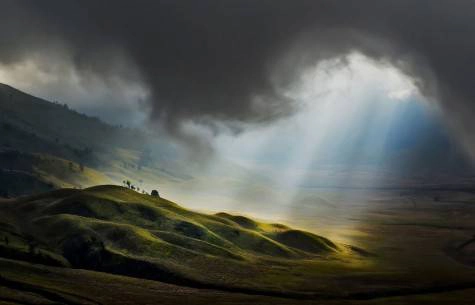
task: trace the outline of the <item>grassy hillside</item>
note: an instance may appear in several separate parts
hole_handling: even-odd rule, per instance
[[[354,236],[348,240],[376,254],[369,254],[309,233],[295,230],[285,225],[259,222],[247,217],[222,213],[211,215],[195,213],[167,200],[143,195],[120,187],[102,186],[84,190],[64,189],[22,199],[0,200],[0,304],[242,304],[457,304],[474,304],[475,270],[472,266],[475,198],[472,192],[425,192],[404,197],[397,193],[376,194],[377,204],[368,204],[368,210],[343,231]],[[352,196],[353,205],[345,208],[362,210],[356,196]],[[324,219],[312,217],[312,221],[322,225]],[[410,202],[417,201],[417,208]],[[310,211],[302,210],[304,216]]]
[[[67,160],[47,154],[22,152],[15,150],[0,150],[0,197],[15,197],[21,195],[47,191],[57,188],[80,188],[95,185],[106,182],[113,182],[110,178],[98,171],[79,163]]]
[[[460,289],[452,291],[437,291],[429,293],[389,296],[382,296],[366,299],[356,296],[352,298],[339,298],[335,299],[320,297],[304,299],[287,298],[225,292],[216,290],[200,289],[178,286],[165,283],[90,271],[37,265],[0,258],[0,269],[2,273],[0,280],[0,304],[59,304],[98,304],[125,305],[152,304],[175,305],[183,304],[196,305],[240,305],[244,304],[303,305],[405,305],[413,304],[422,305],[459,304],[469,305],[475,303],[475,289]]]
[[[62,150],[78,151],[89,148],[96,150],[109,149],[109,146],[119,146],[127,148],[136,147],[143,143],[144,137],[140,132],[128,129],[111,126],[96,118],[87,116],[70,109],[65,105],[58,103],[53,103],[30,95],[4,84],[0,84],[0,122],[4,131],[2,142],[16,146],[23,144],[27,148],[35,143],[26,143],[25,138],[36,138],[36,145],[55,145],[64,146]],[[11,133],[14,137],[6,137]]]
[[[339,270],[356,268],[365,262],[365,258],[347,246],[335,243],[323,237],[307,232],[292,229],[280,224],[261,223],[245,217],[222,213],[211,215],[193,212],[165,199],[142,194],[119,186],[98,186],[83,190],[63,189],[25,198],[0,203],[0,253],[7,257],[20,257],[24,260],[52,265],[89,269],[199,287],[212,287],[229,290],[297,291],[308,292],[316,288],[313,282],[303,283],[315,275],[315,269],[325,265],[320,273],[329,273]]]
[[[57,102],[50,102],[27,94],[7,85],[0,83],[0,198],[5,192],[13,196],[36,193],[63,187],[88,187],[92,185],[114,183],[119,184],[124,180],[130,180],[140,188],[156,186],[158,182],[163,183],[180,181],[187,178],[176,159],[176,154],[169,151],[169,147],[161,144],[160,139],[154,138],[141,131],[107,124],[96,118],[79,113]],[[69,170],[69,162],[74,163],[74,168],[84,167],[86,171]],[[11,154],[17,154],[18,160],[11,161]]]

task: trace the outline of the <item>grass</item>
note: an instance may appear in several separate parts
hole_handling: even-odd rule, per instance
[[[33,165],[33,172],[40,176],[42,180],[50,183],[59,188],[78,188],[87,187],[103,183],[110,183],[112,180],[102,173],[84,165],[81,171],[81,164],[53,156],[44,154],[35,154],[36,161]]]
[[[0,189],[8,190],[11,196],[23,195],[42,192],[57,188],[80,188],[87,187],[103,183],[110,183],[113,181],[104,174],[94,169],[66,159],[43,153],[29,153],[10,150],[2,151],[0,148],[0,180],[1,184]]]
[[[196,286],[206,286],[230,289],[277,291],[310,291],[313,284],[302,285],[302,274],[288,273],[290,267],[300,269],[306,278],[306,269],[311,270],[316,263],[327,262],[346,269],[354,261],[366,259],[350,248],[336,244],[325,238],[311,233],[292,229],[284,225],[259,222],[246,217],[220,213],[213,215],[194,212],[165,199],[138,193],[123,187],[107,185],[93,187],[82,190],[66,189],[18,199],[2,204],[0,210],[4,216],[5,227],[21,228],[19,236],[27,236],[27,243],[35,242],[50,253],[78,268],[90,269]],[[0,237],[7,231],[0,228]],[[249,282],[249,276],[255,279]]]
[[[0,304],[45,304],[58,304],[60,299],[69,304],[118,304],[127,305],[156,304],[173,305],[186,303],[192,305],[218,304],[235,305],[241,304],[308,305],[312,304],[331,305],[403,305],[414,304],[421,305],[456,304],[466,305],[473,304],[475,300],[475,289],[462,289],[449,292],[419,294],[406,296],[380,297],[368,300],[322,299],[315,298],[309,300],[234,293],[205,289],[201,289],[172,285],[160,282],[76,269],[51,267],[4,259],[0,259],[0,267],[2,280],[0,278]]]
[[[115,186],[100,186],[83,190],[65,189],[20,199],[0,202],[0,246],[5,248],[1,236],[9,235],[9,250],[16,250],[15,259],[25,259],[24,263],[0,258],[0,275],[8,280],[0,285],[0,301],[16,300],[20,303],[52,303],[51,298],[66,298],[71,302],[91,304],[87,297],[93,296],[94,301],[103,304],[181,304],[185,301],[190,304],[314,304],[441,304],[472,304],[474,300],[475,274],[472,269],[449,258],[442,250],[449,237],[462,241],[472,236],[459,229],[449,230],[459,225],[470,226],[470,217],[458,218],[452,222],[449,206],[441,205],[440,209],[434,209],[427,201],[428,209],[402,208],[395,203],[387,206],[389,213],[380,206],[367,215],[367,220],[357,229],[357,244],[362,245],[372,253],[333,241],[317,235],[278,224],[266,223],[242,216],[220,213],[214,215],[193,212],[165,199],[153,197]],[[52,261],[35,261],[28,251],[29,243],[34,240],[40,253],[58,258],[67,264],[92,271],[47,266]],[[447,227],[407,226],[404,223],[423,224],[437,218],[446,218]],[[179,284],[181,286],[170,285],[163,282]]]

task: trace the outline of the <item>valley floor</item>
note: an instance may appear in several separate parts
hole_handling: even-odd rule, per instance
[[[326,270],[325,263],[314,266],[314,276],[308,278],[307,286],[319,287],[314,295],[306,297],[291,295],[277,297],[255,294],[233,293],[209,289],[199,289],[167,284],[159,282],[85,270],[51,267],[0,258],[0,304],[200,304],[330,304],[385,304],[392,305],[415,304],[475,304],[475,269],[469,261],[474,255],[473,245],[470,241],[475,231],[475,195],[469,192],[432,192],[383,192],[356,200],[339,215],[344,219],[332,218],[322,213],[318,214],[321,219],[306,219],[304,214],[311,215],[309,210],[303,210],[293,216],[302,227],[311,228],[325,236],[332,234],[344,241],[361,247],[375,254],[366,260],[365,264],[353,270],[345,269]],[[348,292],[337,297],[325,294],[325,282],[330,292],[339,289]],[[289,267],[288,272],[295,272],[300,268],[295,269]],[[333,222],[345,224],[339,228]],[[324,232],[323,223],[329,232]]]

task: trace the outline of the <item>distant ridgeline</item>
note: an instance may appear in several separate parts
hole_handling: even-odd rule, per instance
[[[87,116],[70,109],[65,105],[49,102],[24,93],[6,85],[0,84],[0,122],[2,130],[1,146],[32,152],[51,152],[65,158],[80,161],[91,159],[94,151],[108,150],[111,146],[136,149],[145,144],[145,140],[141,132],[125,128],[121,128],[108,125],[97,118]]]
[[[0,196],[16,196],[61,187],[85,187],[100,183],[120,182],[127,178],[136,181],[142,180],[142,172],[157,162],[150,157],[150,146],[154,145],[143,131],[109,125],[96,118],[81,114],[61,104],[49,102],[29,95],[4,84],[0,84]],[[108,176],[101,173],[107,172]]]

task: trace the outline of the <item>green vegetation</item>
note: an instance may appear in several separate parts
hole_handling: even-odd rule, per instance
[[[473,256],[472,232],[473,218],[447,217],[462,206],[469,212],[475,209],[472,200],[453,197],[463,203],[446,202],[447,194],[435,207],[431,196],[420,196],[417,210],[397,195],[391,205],[375,207],[362,224],[354,228],[352,241],[373,253],[280,224],[264,223],[247,217],[225,213],[211,215],[193,212],[165,199],[142,194],[124,187],[114,186],[100,186],[82,190],[64,189],[18,199],[0,200],[0,255],[6,259],[0,258],[0,302],[25,303],[116,304],[118,299],[125,304],[181,304],[184,298],[191,304],[315,304],[441,304],[460,304],[461,299],[473,303],[475,273],[465,259]],[[445,218],[444,226],[428,226]],[[443,250],[451,244],[450,257]],[[76,268],[94,270],[99,272],[80,270]]]
[[[312,274],[312,270],[324,262],[337,268],[353,268],[350,262],[340,262],[343,258],[354,261],[365,261],[348,246],[336,244],[327,239],[307,232],[291,229],[284,225],[261,223],[245,217],[222,213],[211,215],[193,212],[163,198],[142,194],[128,188],[108,185],[94,187],[82,190],[74,189],[65,189],[5,202],[0,205],[1,218],[0,237],[7,237],[11,241],[0,248],[32,254],[21,259],[52,265],[89,269],[200,287],[205,286],[227,289],[243,289],[273,291],[303,291],[310,290],[312,285],[301,286],[306,273]],[[305,274],[289,272],[290,268]],[[29,245],[35,242],[35,252]],[[253,277],[254,281],[249,281],[249,276]]]
[[[341,228],[326,225],[328,220],[343,213],[334,211],[341,197],[340,190],[327,202],[331,217],[318,205],[302,205],[302,209],[293,211],[295,218],[304,220],[296,223],[331,237],[332,240],[284,225],[260,222],[244,216],[221,213],[211,215],[193,212],[163,198],[153,188],[168,193],[167,186],[179,182],[184,189],[193,177],[176,162],[176,156],[157,144],[152,150],[145,145],[151,141],[139,131],[107,125],[99,120],[78,113],[58,103],[50,103],[0,84],[0,247],[0,304],[116,304],[118,299],[125,304],[182,304],[184,296],[190,304],[286,304],[322,302],[330,304],[459,304],[462,299],[468,304],[474,303],[475,272],[473,268],[475,249],[473,219],[475,212],[473,194],[451,192],[386,194],[377,199],[378,207],[372,201],[356,204],[359,196],[351,196],[351,204],[345,203],[344,209],[356,209],[345,217],[336,219]],[[121,184],[127,187],[110,186],[88,187],[100,184]],[[212,180],[201,178],[206,185],[215,185]],[[217,290],[201,290],[195,288],[213,288]],[[17,196],[35,194],[29,197]]]
[[[425,305],[454,304],[473,304],[475,300],[475,289],[463,289],[450,292],[438,292],[404,296],[382,297],[368,300],[348,299],[327,299],[323,298],[305,299],[286,298],[225,292],[214,290],[205,290],[181,286],[171,285],[159,282],[76,269],[62,268],[57,268],[4,259],[0,259],[0,268],[2,276],[0,280],[0,304],[95,304],[114,305],[118,304],[131,305],[159,304],[168,305],[188,304],[193,305],[223,304],[230,305],[256,304],[291,305],[297,304],[302,305],[318,304],[323,305],[406,305],[410,304]]]
[[[112,181],[107,176],[98,171],[80,164],[47,154],[35,153],[27,153],[14,150],[0,150],[0,197],[3,193],[7,193],[13,197],[24,194],[48,191],[57,188],[78,188],[90,186]]]
[[[160,145],[160,139],[153,138],[141,131],[107,124],[96,118],[79,113],[57,102],[50,102],[29,95],[6,85],[0,84],[0,197],[13,197],[33,194],[60,188],[84,188],[100,184],[120,184],[125,178],[134,181],[134,188],[144,191],[156,186],[158,180],[162,186],[171,181],[184,180],[187,176],[180,173],[183,166],[176,162],[176,154],[169,153],[166,145]],[[172,171],[164,168],[164,164],[175,169]]]

